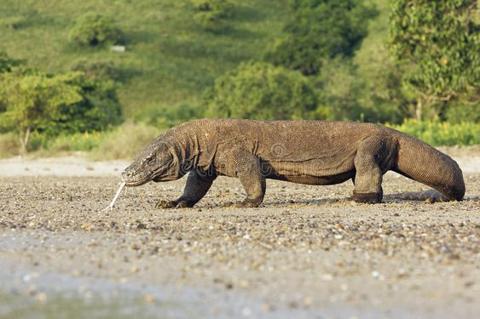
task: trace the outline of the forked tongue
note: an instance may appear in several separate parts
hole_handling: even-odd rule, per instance
[[[109,205],[104,209],[101,211],[113,210],[115,203],[117,200],[126,184],[125,182],[121,182],[119,187],[113,199]]]

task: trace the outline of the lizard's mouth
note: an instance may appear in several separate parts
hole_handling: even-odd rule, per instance
[[[173,180],[177,178],[169,179],[168,169],[170,166],[170,162],[167,163],[154,168],[150,167],[147,170],[144,166],[139,168],[133,165],[129,166],[122,172],[121,176],[123,181],[127,187],[134,187],[143,185],[151,181],[162,181]]]
[[[122,179],[125,184],[125,186],[130,187],[134,187],[143,185],[147,183],[152,180],[151,176],[150,176],[143,174],[132,174],[132,172],[127,170],[122,173]]]
[[[149,182],[151,180],[147,179],[149,180],[135,181],[125,181],[125,186],[130,187],[134,187],[143,185]]]

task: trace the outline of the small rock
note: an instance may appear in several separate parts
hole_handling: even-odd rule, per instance
[[[153,304],[155,301],[155,296],[151,294],[148,294],[148,293],[144,295],[144,301],[149,304]]]
[[[111,51],[119,53],[124,53],[126,51],[126,47],[121,45],[115,45],[111,47]]]
[[[138,273],[140,270],[141,269],[137,266],[132,266],[131,271],[133,273]]]
[[[42,292],[43,293],[39,293],[35,296],[35,300],[40,303],[44,304],[47,300],[47,294]]]

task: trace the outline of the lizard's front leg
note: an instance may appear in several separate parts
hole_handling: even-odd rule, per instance
[[[184,191],[182,195],[177,200],[171,201],[167,201],[161,200],[156,204],[156,208],[162,208],[166,209],[173,208],[183,208],[192,207],[199,201],[203,198],[210,188],[214,181],[216,177],[216,175],[206,173],[204,174],[196,170],[194,170],[189,173]]]

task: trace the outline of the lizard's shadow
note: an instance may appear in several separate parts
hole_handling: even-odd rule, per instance
[[[286,207],[284,208],[295,206],[308,206],[312,207],[319,206],[331,206],[341,204],[341,205],[354,203],[351,196],[345,196],[347,197],[325,198],[318,198],[295,200],[288,201],[284,200],[266,200],[261,207]],[[411,202],[422,203],[429,203],[427,197],[424,197],[422,192],[401,192],[403,193],[385,194],[381,204],[395,204]],[[480,201],[480,196],[476,195],[472,196],[466,196],[463,202],[473,202]],[[456,201],[448,202],[443,202],[439,201],[438,203],[457,203]],[[228,208],[228,205],[224,206]]]
[[[349,197],[339,197],[335,198],[315,198],[311,199],[291,200],[266,200],[262,206],[267,207],[281,207],[302,206],[325,206],[337,204],[342,203],[346,203],[350,202],[351,198]]]

